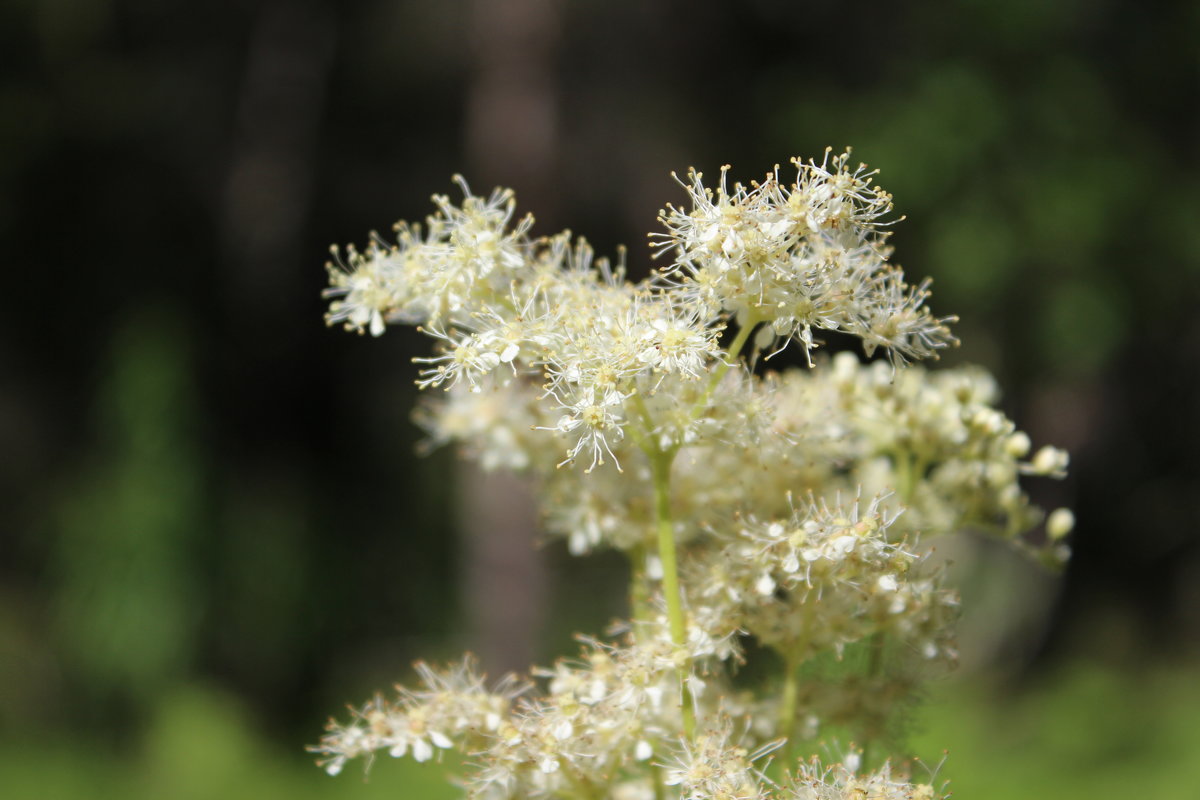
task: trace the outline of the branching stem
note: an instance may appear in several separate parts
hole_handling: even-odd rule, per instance
[[[710,378],[703,394],[693,407],[691,415],[692,419],[696,419],[706,408],[716,388],[730,368],[739,358],[752,333],[761,320],[757,317],[751,316],[740,327],[734,339],[730,344],[726,356],[717,367]]]

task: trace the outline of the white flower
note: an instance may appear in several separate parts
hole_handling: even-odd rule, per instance
[[[638,354],[639,361],[659,371],[679,373],[692,378],[700,378],[708,361],[718,352],[715,337],[719,330],[699,325],[695,319],[687,319],[677,313],[669,313],[650,320],[639,337],[644,345]]]
[[[622,393],[614,388],[599,389],[593,385],[582,388],[572,401],[562,402],[568,413],[561,415],[553,428],[542,428],[578,437],[559,466],[575,461],[581,453],[592,456],[587,472],[604,463],[606,458],[613,460],[619,471],[620,467],[613,452],[613,444],[623,437],[622,427],[625,422],[623,411],[624,402],[631,394]]]
[[[400,255],[374,243],[362,255],[352,247],[348,249],[346,262],[341,261],[337,248],[332,249],[336,261],[328,266],[332,286],[324,292],[324,296],[335,298],[326,319],[329,325],[342,323],[346,328],[360,333],[367,329],[376,338],[385,331],[385,316],[400,305],[397,288]]]

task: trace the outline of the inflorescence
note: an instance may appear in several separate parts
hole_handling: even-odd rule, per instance
[[[900,798],[931,800],[945,791],[909,780],[871,749],[894,744],[889,731],[923,678],[953,664],[958,598],[928,554],[934,537],[971,529],[1002,537],[1050,564],[1062,563],[1073,518],[1065,508],[1052,513],[1039,540],[1026,537],[1044,518],[1017,482],[1022,475],[1063,476],[1068,456],[1051,446],[1038,450],[998,409],[995,381],[976,367],[933,372],[911,365],[957,343],[945,318],[930,313],[928,280],[912,286],[889,258],[892,196],[873,183],[876,173],[828,151],[821,162],[794,160],[795,180],[784,179],[777,167],[760,182],[729,186],[726,166],[713,188],[694,170],[682,182],[690,202],[664,209],[651,244],[662,265],[638,284],[571,233],[533,239],[531,216],[517,219],[511,190],[475,197],[461,179],[462,203],[435,195],[438,211],[422,226],[399,223],[393,244],[374,236],[366,249],[333,250],[328,322],[379,337],[389,324],[412,324],[435,340],[434,354],[419,361],[418,386],[436,390],[416,412],[433,445],[453,443],[485,467],[527,473],[537,480],[547,534],[563,537],[575,555],[610,547],[626,552],[631,564],[631,619],[622,638],[586,641],[580,656],[533,673],[544,689],[511,679],[489,689],[470,660],[443,670],[419,666],[423,688],[370,701],[313,748],[333,775],[350,759],[382,752],[424,761],[451,747],[465,755],[467,795],[477,798],[684,799]],[[821,356],[821,330],[856,336],[868,359],[879,349],[888,359],[864,362],[852,352]],[[770,651],[775,677],[748,688],[736,679],[736,666]],[[825,764],[811,756],[825,730],[843,731],[858,741]],[[771,356],[794,344],[812,369],[764,370]]]

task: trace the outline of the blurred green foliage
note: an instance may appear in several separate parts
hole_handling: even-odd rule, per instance
[[[336,781],[317,769],[299,748],[286,749],[257,730],[250,716],[236,699],[211,686],[181,685],[160,699],[135,752],[118,754],[98,743],[71,739],[49,742],[17,738],[0,738],[0,777],[5,797],[27,800],[136,800],[140,798],[172,798],[176,800],[242,800],[342,798],[414,798],[437,800],[458,795],[446,779],[452,764],[417,765],[410,760],[379,764],[361,781],[351,773]]]
[[[941,778],[948,779],[955,796],[980,800],[1005,800],[1028,797],[1089,800],[1093,798],[1137,797],[1188,800],[1200,783],[1200,762],[1193,757],[1200,749],[1200,687],[1192,664],[1130,672],[1084,663],[1064,664],[1016,692],[980,679],[950,682],[935,689],[921,715],[920,733],[912,742],[926,765],[937,766],[949,748]]]
[[[211,526],[203,502],[204,457],[195,440],[196,410],[186,340],[169,314],[148,312],[129,321],[117,332],[111,351],[108,374],[99,390],[95,427],[99,434],[96,454],[82,463],[80,473],[60,489],[62,495],[54,502],[56,529],[53,533],[54,635],[67,672],[81,679],[77,690],[97,701],[117,699],[147,706],[166,688],[185,678],[197,645],[197,630],[203,606],[196,567],[205,529]]]
[[[922,780],[934,769],[938,781],[948,781],[955,796],[980,800],[1009,800],[1032,797],[1068,800],[1126,797],[1189,800],[1200,781],[1200,763],[1192,757],[1200,748],[1200,687],[1191,668],[1160,668],[1135,675],[1087,664],[1066,665],[1017,692],[977,681],[948,681],[936,687],[911,742],[922,760],[912,768],[914,776]],[[280,798],[414,798],[434,800],[459,796],[451,781],[454,763],[417,764],[410,759],[376,761],[360,781],[353,770],[335,780],[324,775],[301,754],[265,736],[235,699],[208,685],[182,685],[161,699],[135,753],[118,759],[95,743],[67,740],[49,743],[21,738],[0,739],[0,777],[7,797],[43,800],[174,798],[181,800],[221,797],[230,800]]]
[[[1040,28],[1024,46],[1036,51],[1013,60],[994,49],[908,64],[900,75],[886,77],[880,90],[848,98],[837,96],[835,85],[789,104],[778,137],[791,129],[807,140],[815,126],[828,141],[853,142],[857,153],[884,171],[880,178],[908,218],[898,229],[899,259],[935,276],[936,307],[956,309],[965,320],[962,338],[969,358],[1000,362],[1016,381],[1049,375],[1073,381],[1098,374],[1131,339],[1130,321],[1147,314],[1180,312],[1180,296],[1166,289],[1172,277],[1186,278],[1199,262],[1195,251],[1171,232],[1183,219],[1200,217],[1200,198],[1169,179],[1168,146],[1137,116],[1113,92],[1118,90],[1085,54],[1057,51],[1053,36]],[[1145,258],[1151,236],[1162,280],[1147,279]],[[1006,363],[1018,353],[1022,364]],[[1027,73],[1036,60],[1037,77]]]

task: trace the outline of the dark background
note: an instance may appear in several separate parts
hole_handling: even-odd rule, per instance
[[[787,160],[853,144],[907,216],[892,242],[911,277],[933,276],[935,312],[959,314],[962,345],[947,361],[984,363],[1005,387],[1004,409],[1039,443],[1072,451],[1071,478],[1033,491],[1044,505],[1076,508],[1075,559],[1038,609],[1033,635],[997,644],[1008,693],[1065,665],[1101,664],[1118,676],[1196,664],[1200,611],[1197,453],[1200,449],[1200,168],[1200,6],[1192,2],[912,2],[873,6],[764,0],[738,3],[530,0],[341,3],[9,0],[0,4],[0,237],[11,299],[0,319],[0,736],[31,762],[52,751],[64,771],[127,796],[157,783],[142,776],[169,707],[199,743],[242,725],[258,744],[300,759],[327,714],[400,676],[411,659],[477,647],[470,545],[455,520],[470,486],[447,453],[417,460],[410,358],[427,347],[411,330],[360,340],[322,325],[326,248],[429,213],[431,192],[457,193],[448,177],[462,171],[478,192],[510,184],[545,234],[569,225],[607,254],[628,243],[632,274],[649,269],[643,241],[663,203],[682,199],[669,171],[730,165],[745,180]],[[618,561],[572,565],[551,545],[531,564],[546,607],[597,597],[575,612],[541,613],[540,634],[493,658],[547,658],[570,649],[568,632],[621,613]],[[485,584],[494,605],[529,603],[529,587],[498,570]],[[182,691],[200,709],[223,703],[236,723],[194,721]],[[22,772],[15,757],[0,766],[45,793],[45,768]],[[119,771],[94,778],[95,753]]]

